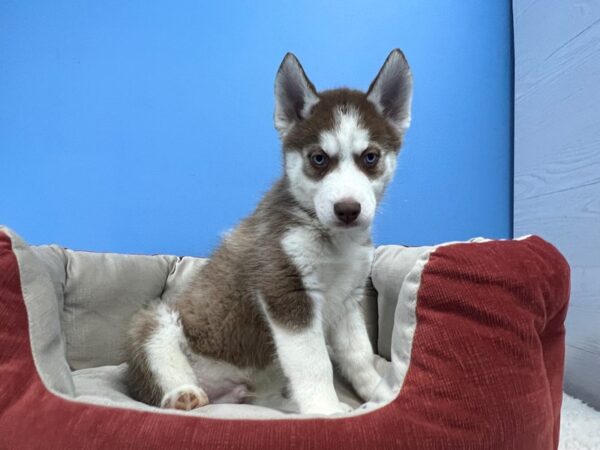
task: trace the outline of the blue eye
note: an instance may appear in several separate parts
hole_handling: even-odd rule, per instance
[[[313,165],[317,167],[324,167],[328,162],[328,156],[323,153],[315,153],[310,156],[310,160]]]
[[[375,152],[371,151],[365,154],[364,153],[363,159],[364,163],[368,166],[373,166],[378,162],[379,158],[379,154]]]

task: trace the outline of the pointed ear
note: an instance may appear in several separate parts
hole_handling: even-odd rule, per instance
[[[371,101],[376,107],[379,112],[389,121],[401,135],[408,129],[411,119],[412,83],[412,75],[407,61],[401,50],[395,49],[390,53],[376,77],[371,84],[367,93],[367,99]]]
[[[291,128],[296,123],[306,118],[310,110],[319,100],[317,93],[314,86],[307,77],[298,59],[291,53],[287,53],[282,62],[277,73],[275,83],[275,111],[274,115],[275,127],[283,137]]]

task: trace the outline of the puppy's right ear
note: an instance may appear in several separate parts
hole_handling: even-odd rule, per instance
[[[283,138],[294,125],[307,117],[311,109],[319,100],[318,95],[314,86],[306,75],[298,59],[291,53],[287,53],[282,62],[278,70],[275,81],[275,110],[274,117],[275,127]]]

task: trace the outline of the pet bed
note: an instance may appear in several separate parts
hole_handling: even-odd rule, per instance
[[[30,247],[9,229],[0,230],[0,448],[239,448],[274,449],[431,448],[548,449],[557,447],[562,390],[564,350],[564,322],[569,294],[569,267],[555,247],[535,236],[509,241],[477,240],[426,247],[380,246],[376,251],[371,276],[375,294],[366,312],[384,379],[370,401],[362,405],[342,382],[337,385],[340,399],[357,408],[349,414],[334,416],[300,416],[257,405],[212,405],[189,412],[159,409],[131,400],[123,383],[124,363],[123,344],[125,328],[132,314],[147,302],[172,298],[204,261],[190,257],[125,255],[77,252],[54,246]]]

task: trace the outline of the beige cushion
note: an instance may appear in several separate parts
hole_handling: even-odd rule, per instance
[[[127,327],[132,315],[147,303],[157,300],[171,302],[206,261],[205,259],[159,255],[153,256],[82,252],[64,249],[54,245],[30,247],[11,230],[0,227],[13,240],[13,248],[19,264],[28,314],[32,349],[37,369],[46,387],[56,393],[80,401],[144,409],[155,409],[130,399],[122,379],[125,368],[124,343]],[[423,250],[394,246],[385,246],[377,249],[372,272],[373,285],[379,292],[372,290],[363,305],[370,336],[382,354],[389,359],[395,310],[402,281]],[[194,412],[195,414],[234,417],[281,417],[283,413],[271,407],[248,405],[210,405]],[[390,364],[383,358],[376,362],[389,385],[381,387],[382,394],[370,403],[369,409],[392,400],[389,392],[398,390],[402,377],[390,369]],[[339,377],[336,381],[336,389],[342,401],[357,407],[362,403]]]

